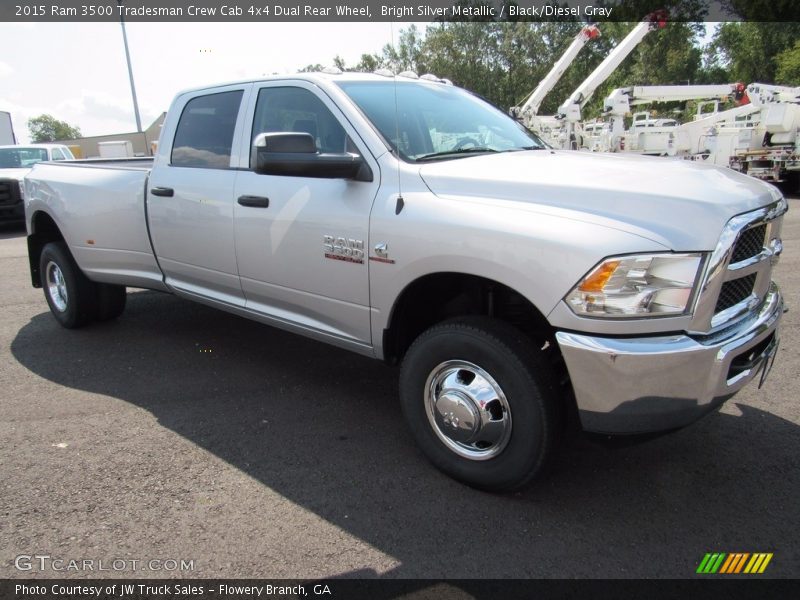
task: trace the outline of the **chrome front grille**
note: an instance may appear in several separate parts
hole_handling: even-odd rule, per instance
[[[0,205],[11,205],[16,204],[21,200],[19,184],[18,180],[14,179],[0,179]]]
[[[725,282],[722,286],[720,294],[715,307],[715,315],[732,307],[749,298],[753,291],[756,280],[756,273],[744,277]]]
[[[780,229],[782,217],[789,207],[784,198],[766,207],[735,217],[724,228],[717,247],[711,255],[695,308],[691,331],[700,334],[707,334],[720,331],[737,322],[759,306],[767,294],[771,281],[772,264],[780,251]]]
[[[766,239],[767,224],[761,224],[750,228],[741,233],[735,244],[731,260],[732,265],[733,264],[755,257],[763,251]]]

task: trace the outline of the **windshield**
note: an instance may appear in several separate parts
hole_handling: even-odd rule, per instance
[[[364,82],[337,82],[393,148],[406,161],[417,162],[454,159],[474,154],[544,148],[544,143],[515,121],[486,102],[462,89],[448,85],[388,80]]]
[[[23,168],[32,166],[39,162],[48,160],[47,150],[43,148],[27,147],[18,147],[14,148],[0,148],[0,168]]]

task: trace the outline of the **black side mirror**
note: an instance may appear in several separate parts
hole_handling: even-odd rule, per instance
[[[251,165],[256,173],[261,174],[337,179],[338,178],[369,182],[373,181],[373,173],[366,162],[359,154],[345,153],[321,153],[317,151],[315,140],[309,133],[295,132],[275,132],[256,135],[251,150]]]

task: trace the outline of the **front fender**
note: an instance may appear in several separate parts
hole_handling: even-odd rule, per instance
[[[381,350],[380,332],[388,327],[396,301],[407,287],[425,275],[448,272],[474,275],[500,283],[519,293],[544,315],[549,315],[586,272],[608,255],[667,250],[664,246],[643,237],[606,226],[511,207],[473,198],[441,198],[429,192],[404,192],[404,209],[396,215],[394,197],[376,201],[371,224],[370,244],[386,243],[390,262],[370,260],[370,288],[373,338],[379,354]]]

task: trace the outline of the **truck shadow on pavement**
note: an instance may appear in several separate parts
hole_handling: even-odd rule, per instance
[[[705,551],[776,552],[771,575],[797,576],[796,526],[800,520],[798,469],[800,428],[790,421],[733,400],[741,415],[714,414],[685,430],[638,445],[613,449],[576,437],[568,439],[551,474],[521,493],[494,496],[467,488],[438,473],[417,450],[405,427],[397,399],[396,370],[381,363],[172,297],[150,292],[129,293],[127,312],[117,321],[73,332],[61,329],[47,312],[36,316],[16,334],[11,346],[14,358],[31,372],[58,385],[113,397],[149,411],[164,426],[311,512],[395,559],[400,564],[382,577],[690,577]],[[348,575],[362,577],[379,576],[369,568]]]

